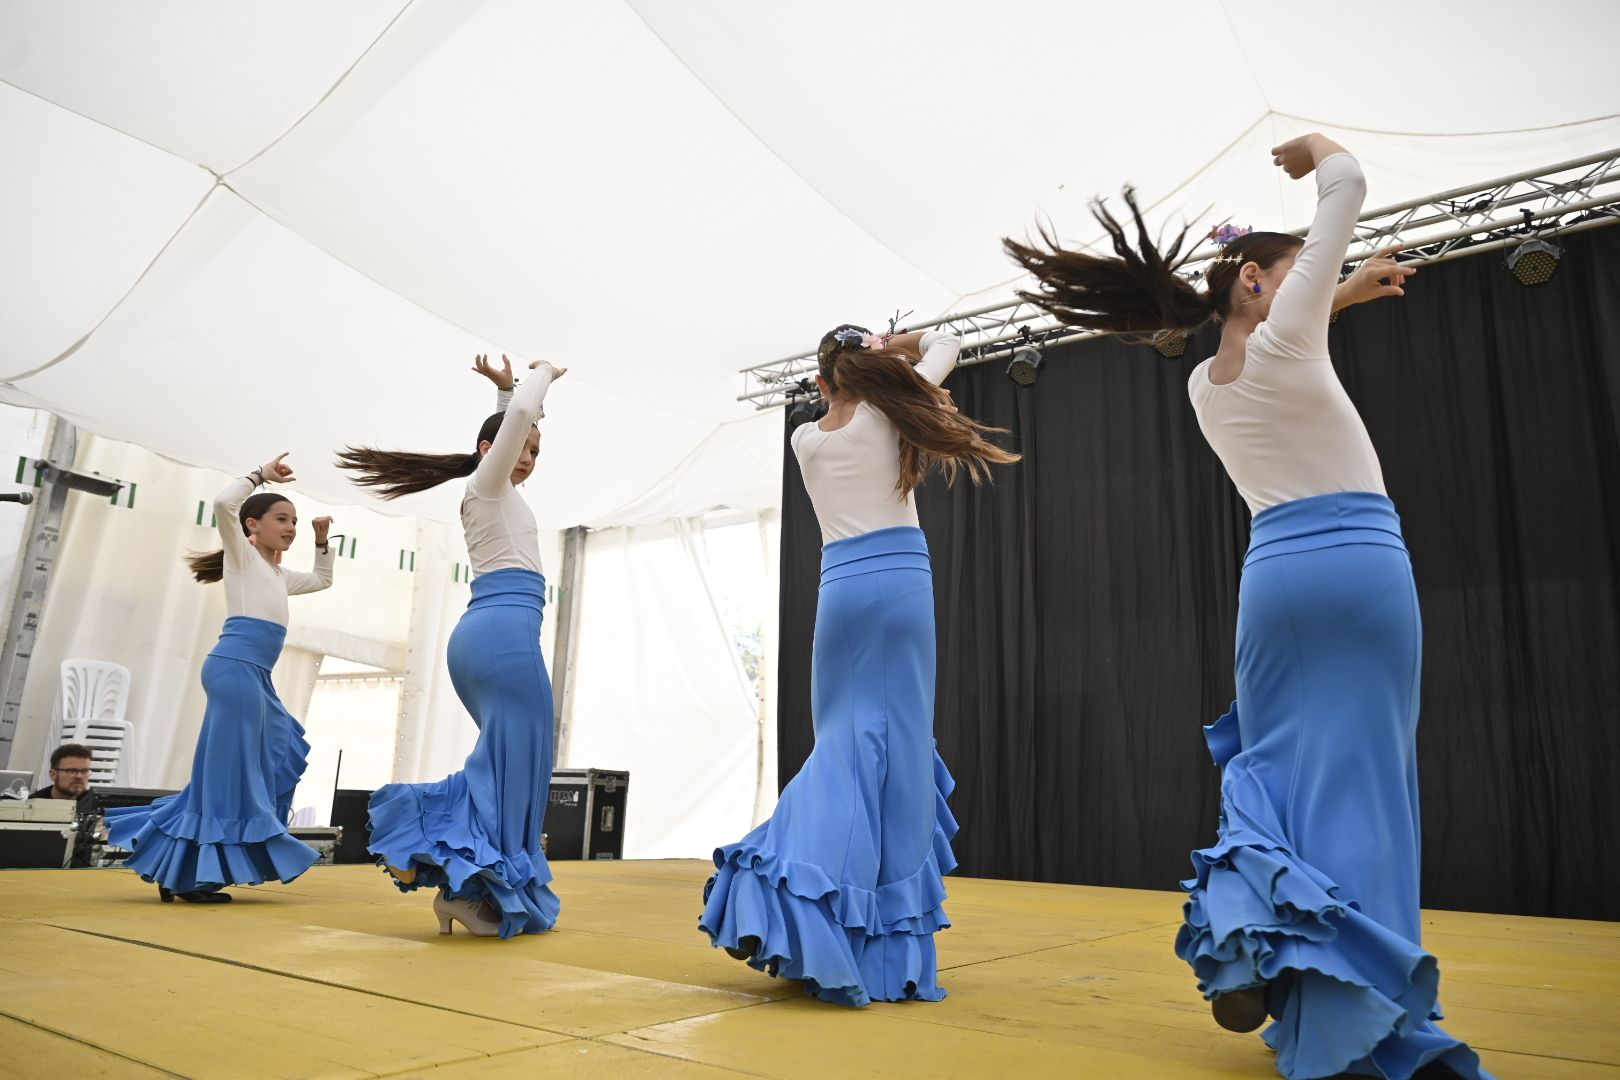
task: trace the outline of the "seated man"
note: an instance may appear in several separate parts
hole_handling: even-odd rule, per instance
[[[77,800],[76,817],[78,829],[71,866],[77,868],[91,866],[90,856],[92,824],[98,812],[96,796],[90,789],[89,782],[93,757],[90,749],[82,745],[69,743],[58,747],[51,755],[50,777],[51,785],[30,794],[31,799],[55,798]]]

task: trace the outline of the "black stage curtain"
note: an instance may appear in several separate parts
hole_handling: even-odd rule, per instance
[[[1426,631],[1420,754],[1425,833],[1424,902],[1433,907],[1564,917],[1620,918],[1620,592],[1620,227],[1571,235],[1555,279],[1536,289],[1516,284],[1496,253],[1463,259],[1419,273],[1406,296],[1346,311],[1331,333],[1341,377],[1369,427],[1412,551]],[[1207,327],[1176,362],[1112,337],[1051,350],[1035,388],[1018,389],[995,362],[958,370],[948,384],[964,412],[1010,430],[1025,459],[984,488],[931,482],[917,496],[934,563],[939,634],[936,735],[958,784],[952,805],[963,826],[955,847],[965,875],[1164,890],[1189,874],[1188,852],[1215,838],[1219,779],[1199,731],[1230,703],[1238,578],[1249,515],[1199,432],[1184,389],[1191,367],[1215,347]],[[812,746],[809,679],[821,542],[792,452],[784,464],[780,686],[780,776],[792,778]]]

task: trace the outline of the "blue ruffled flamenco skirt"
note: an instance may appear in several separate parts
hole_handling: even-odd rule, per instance
[[[1240,589],[1236,674],[1238,703],[1205,732],[1214,758],[1223,770],[1220,828],[1216,845],[1193,853],[1194,877],[1182,883],[1189,896],[1175,951],[1194,968],[1205,997],[1263,985],[1273,1023],[1264,1033],[1281,1075],[1299,1080],[1350,1073],[1403,1080],[1436,1061],[1467,1078],[1487,1077],[1473,1051],[1438,1028],[1438,962],[1421,947],[1419,899],[1420,827],[1416,758],[1422,632],[1410,562],[1393,504],[1381,494],[1354,492],[1311,497],[1269,508],[1255,517]]]
[[[448,665],[454,689],[480,729],[478,739],[462,771],[434,783],[388,785],[375,791],[370,803],[370,850],[380,864],[417,871],[409,886],[391,878],[404,892],[424,887],[442,888],[450,898],[487,902],[500,913],[500,937],[551,930],[559,916],[560,901],[548,886],[553,877],[540,845],[553,764],[553,703],[551,683],[539,648],[545,579],[530,570],[504,569],[480,575],[472,582],[472,599],[448,642]]]
[[[110,842],[134,852],[125,864],[146,879],[178,893],[216,891],[224,886],[294,880],[319,859],[316,850],[289,835],[287,824],[294,791],[304,770],[309,748],[301,724],[282,706],[269,676],[284,643],[286,627],[266,620],[233,615],[226,620],[218,643],[203,663],[201,680],[208,700],[188,784],[182,791],[141,807],[112,808],[106,813]]]
[[[749,963],[768,974],[802,981],[811,997],[858,1007],[873,1001],[940,1000],[934,933],[948,926],[943,878],[957,866],[949,844],[958,827],[945,802],[954,784],[934,745],[935,633],[931,569],[924,535],[918,528],[899,526],[825,544],[814,642],[812,700],[815,736],[814,752],[784,790],[773,816],[737,843],[716,850],[700,927],[717,947],[737,948],[749,936],[761,942]]]

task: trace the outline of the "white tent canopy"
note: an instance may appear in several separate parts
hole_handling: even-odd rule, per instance
[[[1131,5],[915,3],[610,2],[568,5],[466,0],[251,3],[2,0],[0,49],[0,399],[59,412],[84,428],[194,463],[233,470],[291,448],[308,491],[330,502],[357,498],[327,459],[347,441],[459,450],[489,407],[489,388],[465,371],[475,351],[551,358],[573,368],[548,409],[546,462],[526,490],[545,526],[628,522],[768,504],[781,442],[777,421],[736,402],[739,367],[805,349],[828,324],[911,309],[921,318],[1006,293],[1011,273],[996,242],[1048,215],[1065,236],[1091,238],[1084,200],[1133,181],[1160,218],[1214,214],[1260,225],[1297,225],[1307,217],[1311,187],[1278,179],[1265,149],[1294,134],[1322,128],[1357,150],[1379,205],[1620,144],[1620,81],[1612,71],[1620,8],[1603,0],[1566,0],[1537,8],[1533,41],[1521,6],[1502,0],[1405,6],[1395,13],[1343,5],[1145,0]],[[453,492],[403,501],[402,511],[451,518]]]

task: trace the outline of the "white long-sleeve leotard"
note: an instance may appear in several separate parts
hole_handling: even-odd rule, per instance
[[[221,537],[223,554],[223,580],[228,616],[242,616],[266,620],[285,626],[289,620],[287,597],[321,591],[331,586],[333,579],[333,556],[330,549],[317,549],[312,572],[291,570],[273,564],[262,555],[243,533],[239,516],[241,507],[257,486],[246,476],[234,480],[215,497],[213,504],[216,526]]]
[[[1253,514],[1288,501],[1347,490],[1386,493],[1380,464],[1364,424],[1337,377],[1328,354],[1328,322],[1340,271],[1367,188],[1359,163],[1348,154],[1334,154],[1317,166],[1318,205],[1304,245],[1273,299],[1268,316],[1249,337],[1241,376],[1229,384],[1214,384],[1209,377],[1210,359],[1195,367],[1189,380],[1189,393],[1200,427]]]
[[[803,424],[793,434],[791,442],[826,543],[896,526],[919,526],[913,497],[898,490],[900,445],[898,431],[879,409],[864,401],[858,404],[847,424],[833,431],[823,430],[818,423]],[[915,368],[925,379],[940,386],[957,364],[960,340],[947,332],[935,331],[924,335],[920,342],[922,356]]]
[[[531,509],[511,482],[511,474],[520,457],[531,427],[542,413],[544,397],[553,379],[550,368],[542,366],[521,382],[516,392],[498,392],[497,402],[505,416],[488,451],[469,480],[460,511],[473,576],[501,569],[524,569],[543,574],[539,549],[537,522]]]

